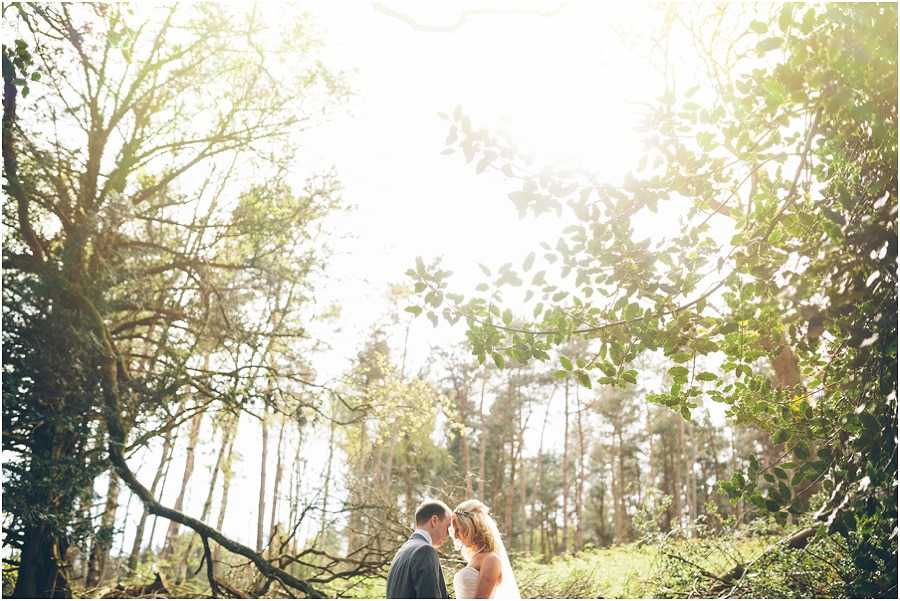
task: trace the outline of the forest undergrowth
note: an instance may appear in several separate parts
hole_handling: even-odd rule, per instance
[[[896,582],[872,581],[860,567],[843,539],[832,536],[804,537],[802,544],[797,544],[797,534],[816,530],[817,524],[789,524],[783,527],[770,520],[758,519],[748,524],[711,524],[701,518],[690,531],[650,532],[637,542],[605,548],[588,548],[582,553],[513,556],[514,568],[523,598],[554,598],[701,599],[724,598],[764,599],[817,598],[896,598]],[[139,566],[134,578],[91,588],[74,588],[75,598],[213,598],[202,569],[193,566],[186,581],[177,581],[166,568],[150,559]],[[264,590],[263,598],[286,598],[291,596],[275,582],[261,590],[254,570],[244,562],[235,561],[219,583],[219,594],[240,596],[241,591]],[[357,576],[350,579],[335,579],[319,591],[329,598],[385,598],[385,578]],[[444,567],[451,598],[455,597],[452,585],[454,573],[464,564],[445,548]],[[889,565],[882,572],[889,577]]]
[[[703,523],[695,524],[693,533],[684,531],[665,534],[649,534],[639,542],[607,548],[590,548],[581,553],[543,557],[538,555],[514,558],[514,567],[523,598],[741,598],[764,599],[815,598],[896,598],[896,584],[881,587],[863,577],[850,552],[838,537],[814,537],[800,545],[791,545],[792,536],[805,531],[810,525],[780,525],[761,519],[748,524],[715,529]],[[365,579],[357,582],[349,591],[343,582],[330,591],[331,595],[348,598],[375,598],[384,596],[384,579]],[[451,566],[445,573],[448,584],[452,584],[454,570]]]

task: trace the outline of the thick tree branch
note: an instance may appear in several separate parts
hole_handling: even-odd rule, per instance
[[[127,464],[124,455],[126,444],[126,431],[121,419],[122,411],[120,402],[118,356],[113,347],[109,335],[100,315],[87,298],[72,286],[65,294],[72,304],[83,310],[91,321],[97,338],[105,344],[106,350],[101,367],[103,386],[104,418],[109,436],[108,450],[111,462],[124,482],[141,501],[149,513],[169,519],[192,529],[202,537],[210,538],[226,549],[251,560],[265,577],[277,579],[285,585],[302,592],[309,598],[322,598],[322,594],[305,581],[297,578],[276,567],[254,550],[228,538],[207,524],[158,503],[149,490],[140,483]]]
[[[2,149],[4,172],[7,185],[5,187],[7,193],[16,200],[20,233],[31,251],[34,262],[40,264],[44,262],[44,251],[39,239],[32,227],[29,214],[29,200],[21,183],[18,176],[18,160],[14,142],[13,130],[16,118],[16,100],[18,91],[14,82],[16,78],[16,68],[4,49],[2,60],[2,72],[4,84],[3,95],[2,140]]]

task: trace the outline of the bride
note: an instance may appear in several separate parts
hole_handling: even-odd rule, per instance
[[[468,564],[455,575],[453,582],[456,598],[520,598],[518,587],[504,546],[498,529],[483,503],[477,500],[468,500],[458,505],[451,515],[451,529],[455,544]]]

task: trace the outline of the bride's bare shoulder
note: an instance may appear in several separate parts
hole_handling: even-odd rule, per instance
[[[496,552],[492,552],[483,553],[483,557],[480,563],[480,571],[498,575],[501,573],[502,567],[500,556]]]

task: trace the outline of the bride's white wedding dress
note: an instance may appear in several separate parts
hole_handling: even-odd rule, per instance
[[[477,583],[480,573],[478,569],[470,566],[465,566],[455,574],[453,581],[453,586],[456,599],[474,599],[475,591]],[[517,584],[510,570],[504,574],[503,582],[495,587],[490,598],[509,599],[519,599],[520,595]],[[508,567],[508,559],[506,563]]]
[[[473,599],[478,579],[480,574],[478,570],[470,566],[466,566],[457,572],[453,580],[455,595],[457,599]]]

